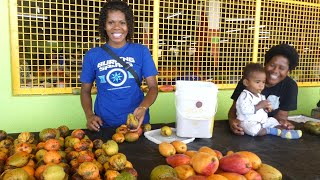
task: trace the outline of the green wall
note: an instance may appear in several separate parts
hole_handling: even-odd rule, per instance
[[[26,131],[39,131],[44,128],[49,127],[57,127],[63,124],[68,125],[71,129],[78,128],[85,128],[85,118],[80,103],[80,97],[77,95],[49,95],[27,96],[13,96],[12,93],[11,72],[10,55],[10,43],[9,20],[9,14],[8,1],[4,0],[0,2],[0,23],[2,28],[0,28],[0,37],[1,41],[0,46],[0,53],[1,57],[0,64],[0,79],[1,83],[0,88],[0,129],[7,131],[8,133],[12,133]],[[169,122],[175,121],[174,93],[160,93],[155,104],[151,108],[151,118],[152,123]],[[314,108],[317,102],[320,98],[320,87],[306,87],[304,88],[299,88],[298,107],[297,111],[292,112],[292,114],[301,114],[310,115],[311,109]],[[228,110],[232,102],[230,98],[232,90],[220,90],[218,94],[218,110],[215,117],[216,120],[221,120],[226,119]]]

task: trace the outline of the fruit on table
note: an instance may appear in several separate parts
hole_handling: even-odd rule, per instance
[[[229,180],[227,178],[221,175],[217,174],[213,174],[209,176],[208,175],[207,180]]]
[[[79,175],[80,175],[85,179],[94,179],[99,177],[99,169],[94,163],[90,162],[85,162],[81,163],[78,169],[78,171]]]
[[[112,135],[112,140],[113,140],[118,143],[123,143],[125,139],[124,135],[121,133],[116,133]]]
[[[196,172],[202,175],[208,176],[216,172],[219,166],[219,161],[216,156],[203,152],[199,152],[192,156],[190,163]]]
[[[172,129],[168,126],[163,126],[160,131],[160,132],[162,136],[166,136],[167,137],[172,135]]]
[[[126,164],[127,159],[125,155],[122,153],[118,153],[110,157],[109,162],[110,168],[114,170],[118,170],[119,171],[124,169]]]
[[[49,139],[56,139],[60,137],[60,132],[58,130],[51,128],[46,128],[42,130],[41,130],[39,134],[39,138],[41,142],[42,141],[44,142]]]
[[[85,136],[85,132],[81,129],[76,129],[72,131],[71,135],[72,137],[80,139],[80,140],[84,138]]]
[[[162,156],[167,157],[171,156],[172,155],[176,154],[176,151],[173,145],[167,142],[161,142],[159,145],[159,151]]]
[[[308,121],[304,123],[304,128],[309,132],[316,135],[320,135],[320,122]]]
[[[4,172],[4,176],[3,174],[1,178],[0,176],[0,178],[4,180],[19,179],[28,179],[29,175],[24,169],[20,168],[15,168],[17,169],[10,169]]]
[[[260,174],[254,170],[251,170],[245,174],[244,175],[247,179],[248,180],[262,180],[262,178]]]
[[[218,173],[218,174],[223,176],[230,180],[247,180],[246,177],[240,174],[231,172],[220,172],[222,173]]]
[[[184,142],[177,140],[173,141],[171,143],[174,147],[175,148],[177,153],[185,153],[187,150],[187,146]]]
[[[23,152],[18,152],[9,157],[8,158],[6,161],[6,165],[17,167],[22,167],[24,166],[29,162],[30,154],[26,152],[22,151]]]
[[[117,176],[116,176],[115,180],[135,180],[138,178],[136,177],[130,173],[128,172],[122,172]]]
[[[64,178],[69,179],[65,177],[67,176],[66,173],[64,171],[63,167],[59,165],[53,164],[55,165],[50,165],[46,167],[42,174],[43,179],[50,180],[63,180],[66,179]]]
[[[154,168],[153,169],[151,172],[150,176],[150,180],[160,180],[166,178],[177,178],[177,174],[176,172],[171,166],[167,165],[159,165]]]
[[[144,124],[143,127],[143,131],[146,132],[151,130],[152,128],[151,124],[147,123],[149,124]]]
[[[267,164],[262,163],[261,167],[260,168],[256,170],[261,176],[263,180],[280,180],[282,179],[282,175],[281,172],[272,166]]]
[[[127,125],[121,125],[120,127],[116,128],[116,133],[126,134],[128,131]]]
[[[134,142],[138,140],[139,138],[139,133],[137,132],[129,132],[124,135],[125,141],[130,142]]]
[[[105,179],[108,180],[115,179],[119,174],[120,176],[120,172],[119,172],[115,170],[107,169],[105,173]]]
[[[127,117],[127,119],[126,124],[129,129],[137,129],[137,128],[139,124],[139,122],[132,113],[129,113]]]
[[[60,134],[60,136],[65,137],[67,137],[69,134],[69,130],[68,126],[64,125],[62,125],[57,128],[59,130]]]
[[[201,146],[203,147],[200,147],[198,151],[200,152],[204,152],[210,154],[214,156],[217,156],[216,152],[211,148],[206,146]]]
[[[6,140],[7,135],[6,131],[2,130],[0,130],[0,141],[4,140],[5,138]]]
[[[186,164],[187,165],[181,165],[174,168],[176,172],[179,179],[187,179],[187,178],[196,174],[194,170],[190,165]]]
[[[95,139],[94,141],[93,139],[93,147],[96,149],[101,149],[102,148],[103,140],[99,139]]]
[[[131,167],[132,168],[127,167],[125,168],[122,170],[121,169],[121,174],[123,172],[127,172],[131,174],[136,177],[138,177],[138,173],[135,169]]]
[[[198,152],[194,150],[189,150],[184,153],[184,154],[190,156],[188,157],[192,157]]]
[[[252,165],[247,157],[244,156],[240,154],[235,153],[230,155],[225,156],[219,160],[220,163],[219,168],[224,171],[237,173],[240,174],[244,174],[248,172],[252,169]]]
[[[29,132],[23,132],[19,134],[17,138],[18,142],[23,142],[30,143],[30,144],[34,142],[34,134]]]
[[[166,160],[167,164],[168,164],[173,167],[181,166],[182,165],[186,165],[190,164],[190,162],[191,158],[189,156],[182,154],[174,154],[176,155],[172,155],[168,157],[166,157]]]
[[[108,140],[108,141],[103,144],[102,143],[102,148],[106,153],[109,156],[111,156],[118,153],[119,148],[117,143],[113,140]]]
[[[259,156],[252,152],[248,151],[239,151],[235,153],[240,154],[246,157],[247,159],[248,157],[248,159],[252,165],[252,169],[256,170],[257,169],[261,166],[262,162]]]

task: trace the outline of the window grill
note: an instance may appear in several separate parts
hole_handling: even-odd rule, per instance
[[[159,72],[158,79],[158,85],[175,85],[175,80],[188,80],[211,81],[217,84],[221,89],[234,88],[237,82],[241,78],[243,67],[250,62],[256,62],[263,63],[265,53],[271,46],[281,43],[288,43],[295,47],[300,55],[299,66],[289,74],[297,81],[299,86],[320,86],[320,0],[272,0],[268,1],[254,0],[235,0],[146,0],[142,1],[128,0],[128,4],[133,8],[135,19],[135,34],[133,40],[147,46],[151,51]],[[72,89],[80,87],[79,77],[82,65],[82,56],[91,48],[103,44],[100,40],[98,32],[98,20],[100,8],[105,1],[99,0],[64,1],[34,0],[19,0],[10,2],[10,18],[13,89],[15,95],[30,94],[49,94],[72,93]]]

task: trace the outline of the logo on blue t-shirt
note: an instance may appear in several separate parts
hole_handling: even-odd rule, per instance
[[[128,77],[126,71],[120,68],[115,68],[111,70],[106,74],[108,75],[99,76],[100,82],[100,83],[104,83],[108,82],[111,85],[115,87],[118,87],[124,84],[126,81]]]

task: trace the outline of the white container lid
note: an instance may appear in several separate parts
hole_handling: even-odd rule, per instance
[[[184,142],[186,144],[194,141],[196,139],[194,138],[186,138],[180,137],[176,135],[176,130],[175,128],[171,128],[172,130],[172,135],[168,137],[165,137],[161,135],[161,129],[157,129],[145,132],[144,135],[147,139],[157,144],[159,144],[163,142],[167,142],[170,143],[176,140],[178,140]]]

